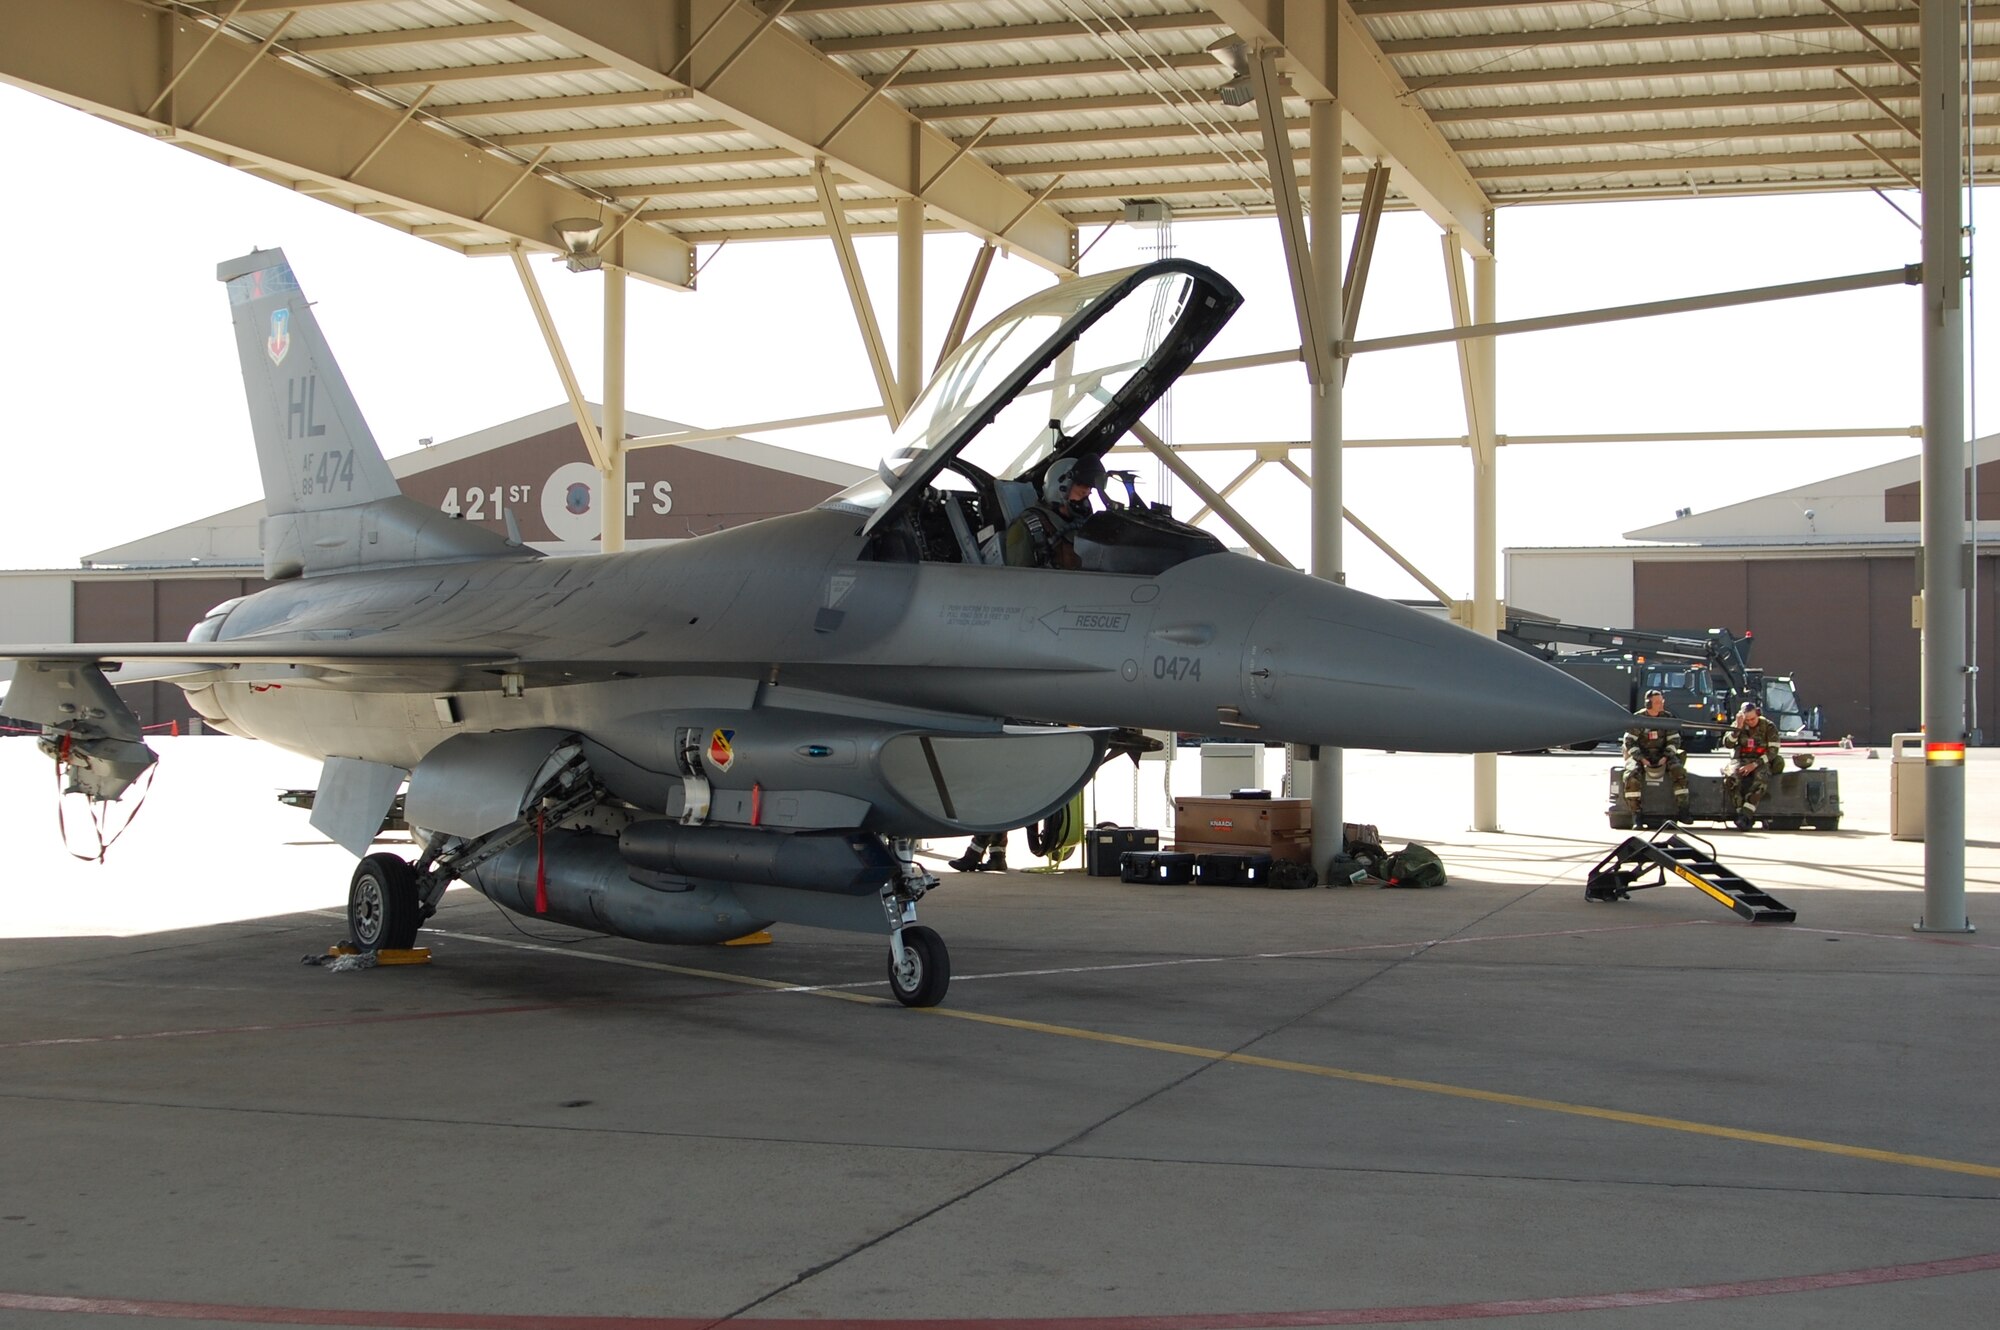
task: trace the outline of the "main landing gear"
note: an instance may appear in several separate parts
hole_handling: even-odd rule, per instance
[[[431,911],[425,904],[414,867],[395,854],[377,853],[362,858],[351,879],[347,910],[350,935],[355,945],[364,951],[407,950],[413,946],[417,932]]]

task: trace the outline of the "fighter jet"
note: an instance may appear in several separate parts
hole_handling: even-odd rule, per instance
[[[462,880],[508,909],[642,942],[724,942],[778,921],[887,935],[889,984],[904,1005],[936,1005],[949,983],[949,950],[915,910],[938,881],[914,861],[915,839],[1011,830],[1060,809],[1136,731],[1224,731],[1261,741],[1429,751],[1509,751],[1617,732],[1624,711],[1544,663],[1408,608],[1241,555],[1125,486],[1114,495],[1101,459],[1195,359],[1242,302],[1227,280],[1199,264],[1173,259],[1060,284],[1002,313],[945,361],[901,424],[877,473],[810,510],[651,549],[556,559],[401,495],[281,250],[222,263],[269,512],[261,528],[269,588],[215,607],[182,644],[130,643],[0,648],[20,663],[7,710],[38,725],[71,790],[113,801],[155,761],[107,671],[173,679],[212,726],[323,760],[312,822],[355,855],[347,918],[362,948],[409,948],[450,884]],[[387,810],[405,785],[404,811],[420,849],[414,861],[370,850]]]

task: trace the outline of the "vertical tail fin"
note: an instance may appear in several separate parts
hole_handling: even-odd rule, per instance
[[[343,508],[393,496],[400,492],[281,250],[259,250],[218,266],[218,277],[227,287],[269,514],[273,515]]]
[[[217,276],[227,287],[266,501],[263,537],[267,577],[278,578],[363,567],[533,554],[497,533],[451,519],[403,496],[352,395],[282,250],[258,250],[218,265]]]

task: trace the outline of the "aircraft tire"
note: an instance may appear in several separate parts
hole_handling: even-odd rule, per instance
[[[903,929],[903,946],[910,959],[908,966],[899,967],[893,952],[889,958],[887,970],[891,989],[899,1003],[907,1007],[934,1007],[943,1000],[950,981],[950,962],[948,950],[939,934],[930,928],[918,925]]]
[[[395,854],[379,853],[364,857],[358,864],[351,881],[347,915],[353,940],[363,951],[410,949],[423,920],[415,872],[409,863]]]

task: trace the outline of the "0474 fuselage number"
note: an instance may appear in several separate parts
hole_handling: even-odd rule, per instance
[[[1155,679],[1193,682],[1201,679],[1201,659],[1182,656],[1154,656],[1152,669]]]

